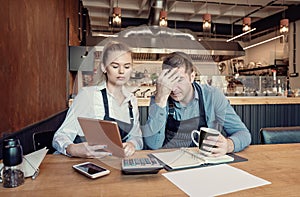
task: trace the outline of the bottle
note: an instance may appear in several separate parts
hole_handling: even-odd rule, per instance
[[[273,82],[272,91],[273,93],[277,93],[277,88],[276,81],[277,83],[276,78],[276,70],[272,70],[273,74]]]
[[[11,188],[19,186],[23,184],[24,182],[24,173],[22,168],[23,156],[23,152],[22,147],[19,140],[14,138],[9,138],[11,139],[5,139],[3,142],[3,163],[4,165],[2,175],[3,182],[3,186],[6,188]]]
[[[286,92],[287,97],[292,97],[293,95],[293,93],[290,85],[289,76],[287,78],[287,85],[286,90],[287,94]]]
[[[277,88],[277,94],[280,96],[284,95],[283,94],[283,92],[281,91],[283,91],[280,79],[278,79]]]

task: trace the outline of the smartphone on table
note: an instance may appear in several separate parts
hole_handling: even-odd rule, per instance
[[[109,170],[102,167],[98,165],[91,162],[84,162],[79,164],[73,165],[73,168],[78,172],[88,177],[93,179],[101,177],[109,174],[110,172]]]

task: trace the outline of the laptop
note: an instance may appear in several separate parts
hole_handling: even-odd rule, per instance
[[[107,148],[103,149],[104,150],[108,152],[112,153],[113,156],[124,157],[125,157],[125,154],[117,122],[113,121],[102,120],[89,118],[79,117],[77,118],[85,136],[86,140],[87,141],[89,145],[107,145]]]

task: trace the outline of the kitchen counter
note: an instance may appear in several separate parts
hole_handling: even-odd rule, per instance
[[[230,101],[231,105],[260,105],[269,104],[300,104],[300,97],[291,97],[273,96],[264,96],[260,97],[227,97]]]
[[[272,96],[262,96],[260,97],[227,97],[232,105],[255,105],[274,104],[300,104],[300,97],[292,97]],[[138,98],[138,106],[149,106],[150,100],[150,98]]]

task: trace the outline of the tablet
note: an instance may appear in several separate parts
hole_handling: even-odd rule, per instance
[[[102,120],[96,119],[86,118],[82,117],[78,117],[78,120],[87,141],[89,145],[107,145],[107,148],[103,149],[106,151],[112,153],[113,156],[124,157],[125,157],[125,154],[117,122],[113,121]]]

